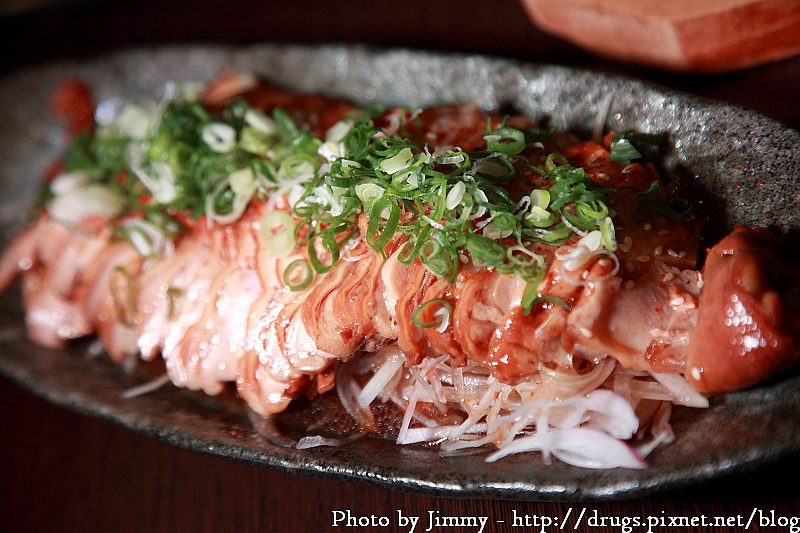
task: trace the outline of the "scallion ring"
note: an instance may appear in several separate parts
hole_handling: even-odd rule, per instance
[[[329,271],[336,263],[339,259],[340,255],[339,245],[334,236],[330,233],[326,232],[318,235],[309,240],[307,247],[309,263],[316,272],[321,274]],[[317,252],[317,240],[322,248],[330,254],[330,260],[329,264],[323,264],[319,258]]]
[[[503,153],[507,155],[516,155],[523,151],[525,147],[525,134],[520,130],[509,127],[501,127],[489,134],[484,136],[489,151],[494,151]]]
[[[390,197],[383,196],[374,203],[369,221],[366,239],[368,244],[374,249],[383,253],[384,248],[391,240],[399,223],[400,215],[400,209],[396,202]],[[384,222],[383,213],[388,209],[388,216]]]
[[[495,266],[500,264],[505,260],[506,254],[505,247],[501,244],[493,240],[481,235],[473,233],[467,237],[466,244],[467,249],[472,256],[476,266]]]
[[[312,267],[308,262],[302,259],[297,259],[288,265],[283,274],[283,282],[291,290],[295,292],[305,289],[313,282],[314,274]],[[300,277],[298,279],[298,272]]]
[[[452,312],[452,306],[445,298],[435,298],[425,302],[416,309],[412,315],[412,321],[418,327],[424,329],[438,327],[442,325],[445,321],[449,322],[449,318]]]

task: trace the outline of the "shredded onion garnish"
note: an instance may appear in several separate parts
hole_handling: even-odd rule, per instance
[[[377,116],[372,109],[353,110],[318,138],[279,106],[266,113],[242,98],[216,100],[220,109],[204,107],[199,91],[168,85],[160,102],[138,105],[107,104],[98,114],[98,134],[74,140],[63,174],[51,182],[45,206],[54,220],[76,225],[88,217],[101,216],[143,256],[149,258],[172,254],[179,235],[199,221],[211,229],[236,223],[257,208],[259,243],[280,260],[283,284],[291,291],[303,291],[330,272],[340,260],[354,262],[371,252],[395,258],[404,265],[421,264],[427,276],[453,284],[481,268],[518,279],[525,292],[515,297],[527,315],[559,305],[569,312],[575,299],[539,292],[547,289],[545,275],[556,261],[558,276],[574,289],[617,276],[620,264],[617,233],[616,210],[628,206],[634,219],[657,213],[675,222],[683,216],[668,207],[657,179],[643,192],[605,187],[603,177],[576,166],[548,140],[554,131],[512,127],[512,119],[492,116],[469,147],[431,145],[407,137],[406,127],[414,126],[422,111],[396,111]],[[378,431],[372,407],[377,401],[402,410],[397,443],[438,443],[443,454],[489,452],[487,462],[529,450],[585,468],[644,467],[643,456],[674,437],[668,422],[672,403],[705,408],[709,403],[678,374],[653,374],[625,369],[609,354],[566,353],[569,362],[542,362],[526,380],[514,385],[500,382],[489,370],[470,360],[459,366],[446,355],[426,358],[411,366],[397,344],[383,345],[373,354],[360,354],[338,366],[335,387],[342,406],[366,433]],[[412,313],[413,325],[431,335],[460,327],[454,294],[423,300]],[[121,265],[112,271],[109,288],[120,324],[132,331],[138,316],[131,277]],[[641,156],[634,143],[654,143],[652,136],[623,133],[609,141],[610,162],[628,165]],[[361,437],[361,433],[343,438],[308,436],[291,445],[299,449],[341,445]],[[166,375],[123,392],[124,399],[147,393],[170,381]],[[609,94],[600,104],[594,136],[600,138],[615,95]],[[182,294],[177,288],[168,288],[169,319]],[[533,336],[542,333],[557,319],[551,316],[531,327]],[[242,75],[237,86],[253,88],[258,80]]]
[[[605,359],[578,373],[541,367],[540,379],[511,386],[499,382],[483,369],[471,363],[464,367],[451,367],[447,357],[429,358],[402,371],[406,359],[395,345],[374,354],[364,355],[344,364],[337,377],[342,402],[348,412],[363,424],[375,424],[369,406],[370,402],[391,400],[404,410],[396,441],[402,445],[421,443],[438,444],[443,455],[449,456],[493,451],[486,456],[487,461],[495,461],[512,454],[535,451],[541,453],[546,461],[551,457],[570,464],[587,468],[646,467],[644,459],[656,446],[673,438],[668,422],[669,410],[660,409],[651,422],[653,437],[648,441],[635,445],[635,436],[641,432],[636,406],[650,396],[623,395],[606,386],[626,377],[645,379],[649,373],[637,373],[632,377],[628,369],[618,369],[613,358]],[[371,374],[363,388],[357,386],[355,377]],[[652,383],[661,388],[661,396],[671,392],[651,377]],[[312,442],[322,446],[325,441],[316,438]]]
[[[166,373],[143,384],[126,389],[120,396],[123,399],[131,399],[155,391],[170,382],[170,378]]]

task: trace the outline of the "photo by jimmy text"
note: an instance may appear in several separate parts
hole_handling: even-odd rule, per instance
[[[735,514],[727,516],[706,514],[673,516],[663,512],[645,516],[627,516],[605,515],[595,509],[569,507],[565,512],[551,515],[522,513],[513,508],[510,514],[494,517],[477,515],[463,516],[454,516],[438,510],[429,510],[419,514],[409,513],[399,508],[394,514],[384,515],[360,513],[348,509],[331,511],[331,526],[335,528],[360,529],[367,531],[399,531],[405,533],[428,533],[440,531],[476,532],[524,530],[541,533],[564,531],[577,532],[604,531],[656,533],[660,531],[673,531],[677,528],[693,531],[699,530],[726,531],[731,529],[759,531],[766,527],[790,533],[800,533],[800,516],[782,516],[771,510],[755,508],[748,514]]]

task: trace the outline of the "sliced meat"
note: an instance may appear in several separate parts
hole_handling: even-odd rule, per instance
[[[701,392],[714,393],[742,389],[788,368],[800,358],[796,340],[800,331],[800,308],[797,304],[800,286],[796,280],[796,269],[784,261],[773,251],[774,239],[769,231],[739,227],[709,250],[704,270],[705,284],[700,299],[700,308],[696,331],[689,344],[686,376],[692,386]]]
[[[649,273],[638,280],[625,282],[620,277],[595,275],[596,280],[586,284],[569,316],[564,341],[566,348],[590,359],[613,357],[627,368],[660,372],[673,372],[681,370],[686,357],[688,342],[697,319],[697,301],[700,291],[700,280],[697,271],[682,271],[657,261]]]
[[[108,236],[70,229],[44,216],[16,237],[0,261],[0,290],[7,290],[18,276],[22,276],[22,295],[29,335],[35,342],[52,347],[62,347],[71,340],[91,334],[93,318],[85,314],[73,295],[84,273],[92,263],[109,245]]]

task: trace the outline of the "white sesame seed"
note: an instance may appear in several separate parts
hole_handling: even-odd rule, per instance
[[[650,259],[650,257],[646,255],[641,255],[637,257],[637,259],[638,261],[644,263],[648,262]]]
[[[589,328],[585,327],[581,327],[580,330],[583,336],[588,338],[592,338],[593,337],[593,333],[592,332]]]
[[[663,281],[668,282],[668,281],[672,281],[674,278],[674,274],[670,272],[671,273],[666,273],[663,277]]]
[[[644,225],[644,229],[648,231],[650,231],[652,228],[653,227],[651,223],[647,223]]]
[[[671,249],[668,249],[667,252],[667,254],[674,257],[678,257],[678,253]]]
[[[663,251],[663,246],[660,245],[656,247],[654,251],[655,255],[661,255]]]
[[[656,234],[659,236],[664,236],[669,234],[670,232],[670,230],[666,229],[662,229]]]
[[[626,289],[630,289],[634,287],[635,283],[633,280],[630,280],[626,281],[624,286]]]
[[[682,306],[685,302],[685,298],[681,297],[674,297],[670,302],[670,304],[674,307],[678,307]]]

